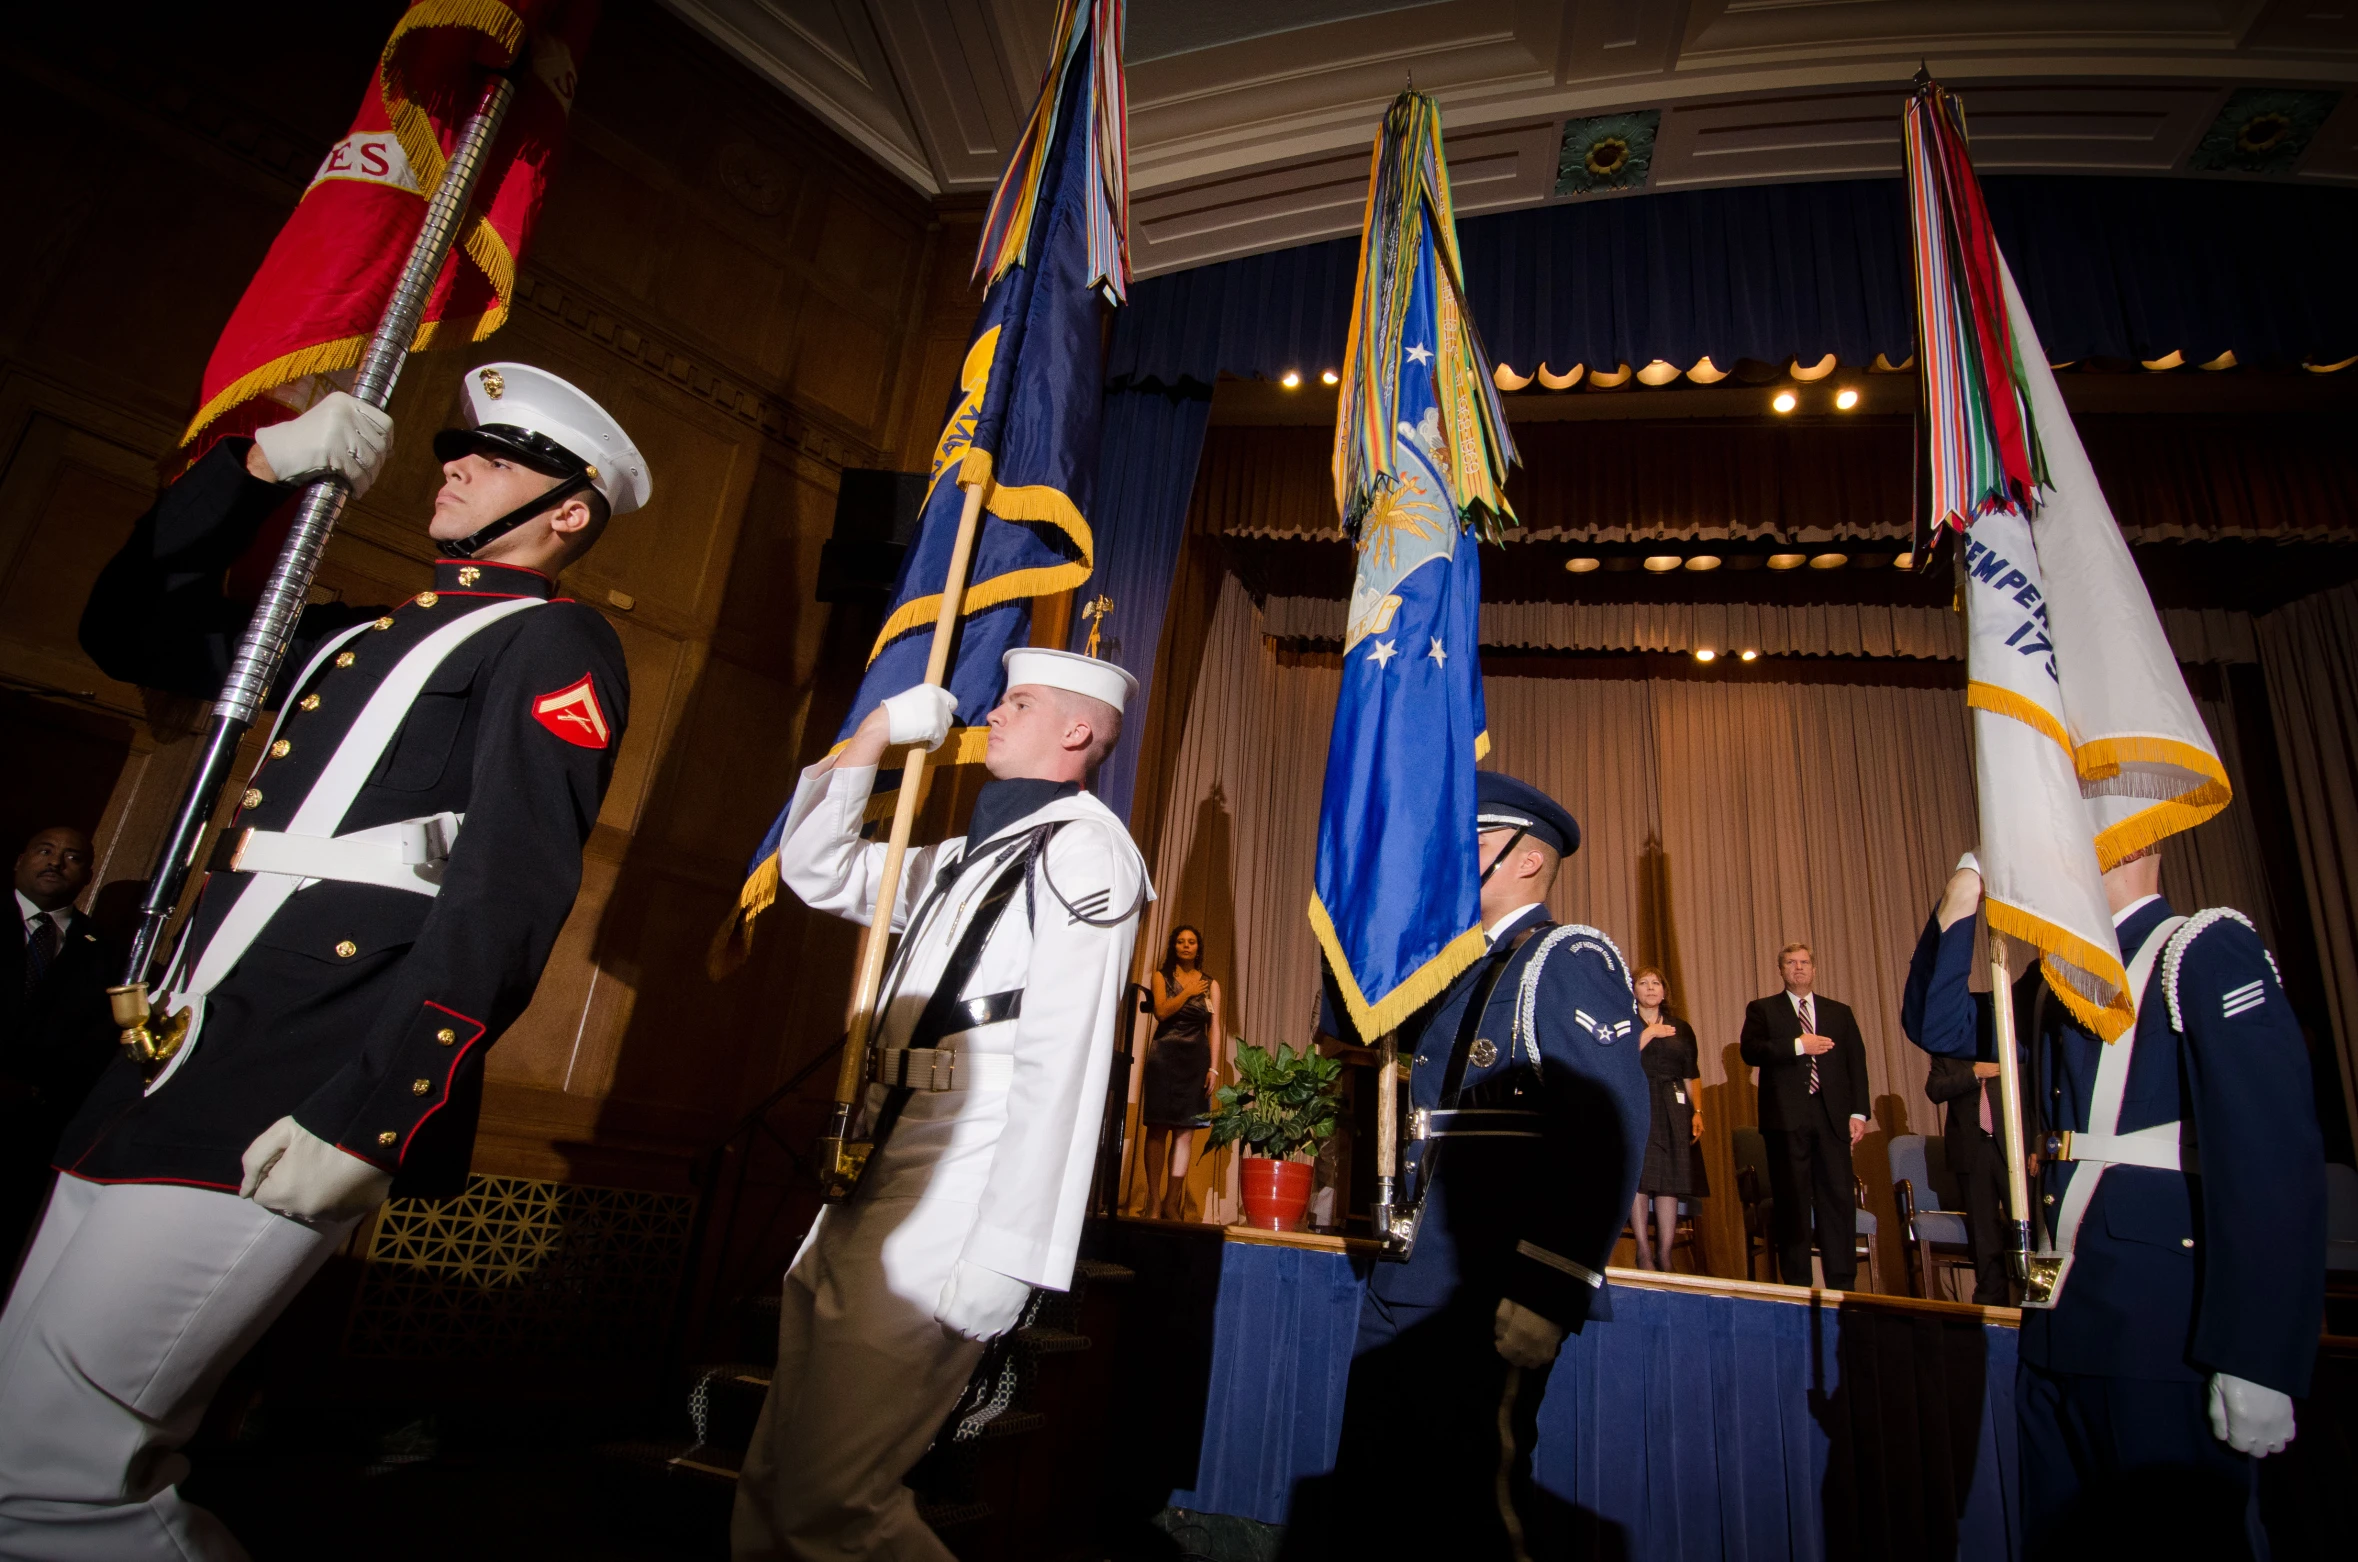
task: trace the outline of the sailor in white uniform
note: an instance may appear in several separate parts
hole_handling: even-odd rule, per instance
[[[1148,877],[1123,824],[1079,784],[1112,747],[1136,680],[1113,663],[1063,652],[1022,648],[1006,653],[1007,691],[989,717],[986,784],[967,835],[910,853],[891,919],[903,942],[886,977],[865,1113],[877,1146],[853,1197],[825,1211],[785,1276],[777,1367],[744,1463],[731,1536],[736,1558],[949,1558],[920,1517],[903,1477],[923,1454],[991,1340],[1015,1326],[1033,1288],[1069,1288],[1089,1189],[1110,1058]],[[783,882],[811,906],[866,925],[872,920],[885,848],[858,835],[879,762],[888,744],[939,744],[955,707],[949,691],[925,684],[886,699],[836,755],[803,773],[777,853]]]

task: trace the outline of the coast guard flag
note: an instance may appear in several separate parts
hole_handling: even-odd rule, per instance
[[[1479,567],[1474,525],[1490,535],[1513,516],[1499,488],[1514,453],[1485,353],[1465,304],[1436,104],[1406,92],[1392,106],[1376,142],[1355,305],[1339,403],[1335,466],[1338,503],[1358,554],[1321,809],[1311,922],[1355,1030],[1368,1040],[1396,1027],[1483,953],[1476,837],[1475,763],[1488,748],[1478,653]]]
[[[987,717],[1001,693],[1003,651],[1029,642],[1030,600],[1077,587],[1092,571],[1091,508],[1101,432],[1103,310],[1126,293],[1126,151],[1121,56],[1123,0],[1064,0],[1042,93],[986,218],[975,274],[989,285],[930,470],[919,535],[905,557],[861,684],[836,739],[838,749],[883,698],[923,682],[967,486],[980,485],[986,494],[947,685],[959,699],[952,729],[926,769],[983,760]],[[783,809],[757,849],[715,965],[741,954],[752,922],[776,897]],[[891,812],[899,764],[888,754],[868,810],[871,820]]]
[[[514,68],[515,92],[453,249],[427,301],[411,350],[485,339],[503,323],[570,113],[579,62],[598,14],[593,0],[415,0],[395,24],[350,131],[331,147],[225,326],[202,376],[198,410],[181,441],[190,463],[215,443],[297,415],[334,387],[346,389],[390,298],[452,149],[481,97],[489,71]]]
[[[1996,245],[1966,151],[1961,109],[1929,82],[1909,104],[1906,122],[1932,475],[1932,525],[1964,532],[1962,566],[1986,914],[1991,928],[2034,946],[2050,987],[2086,1028],[2110,1042],[2133,1024],[2135,1005],[2100,875],[2140,850],[2217,814],[2231,799],[2228,780],[2058,391],[2026,309]]]

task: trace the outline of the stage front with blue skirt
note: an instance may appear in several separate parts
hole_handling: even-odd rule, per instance
[[[1525,1537],[1532,1558],[1631,1559],[1966,1558],[2005,1562],[2020,1556],[2014,1392],[2018,1338],[2014,1310],[1614,1270],[1610,1314],[1566,1339],[1540,1409],[1532,1473],[1547,1534]],[[1167,1504],[1162,1522],[1204,1556],[1295,1555],[1334,1462],[1369,1256],[1333,1238],[1120,1223],[1115,1254],[1139,1275],[1124,1319],[1125,1355],[1137,1361],[1131,1330],[1152,1341],[1156,1390],[1202,1407],[1197,1417],[1156,1401],[1157,1425],[1134,1430],[1146,1469],[1131,1501]],[[1401,1479],[1415,1480],[1418,1406],[1400,1406]]]

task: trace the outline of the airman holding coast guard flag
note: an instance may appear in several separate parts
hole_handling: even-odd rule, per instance
[[[596,609],[558,597],[554,577],[652,492],[648,467],[622,426],[575,386],[530,365],[497,362],[467,374],[462,422],[434,439],[445,477],[427,527],[442,553],[432,588],[388,608],[319,603],[302,611],[276,694],[280,715],[155,994],[154,1013],[187,1017],[168,1058],[118,1060],[64,1134],[55,1189],[0,1323],[0,1556],[101,1561],[243,1557],[216,1519],[179,1497],[180,1455],[222,1378],[365,1215],[394,1191],[430,1197],[460,1191],[470,1159],[486,1052],[527,1006],[580,883],[580,851],[598,812],[628,720],[629,678],[618,637]],[[379,471],[394,434],[387,415],[338,391],[293,420],[220,440],[160,497],[98,579],[81,627],[84,646],[111,677],[204,699],[218,690],[250,608],[224,598],[223,576],[295,485],[328,472],[361,492]]]
[[[948,1557],[919,1516],[904,1477],[933,1439],[990,1341],[1015,1326],[1033,1288],[1067,1289],[1073,1272],[1140,909],[1150,895],[1145,867],[1120,820],[1080,784],[1115,744],[1136,681],[1117,665],[1069,652],[1019,648],[1004,653],[1006,690],[988,716],[985,763],[992,777],[978,795],[967,834],[912,852],[887,918],[902,939],[888,973],[869,1068],[865,1127],[875,1146],[853,1197],[825,1209],[785,1276],[777,1367],[743,1466],[731,1538],[737,1558]],[[780,881],[808,905],[866,925],[874,920],[886,846],[861,839],[862,819],[887,745],[939,745],[950,729],[958,698],[943,687],[922,684],[882,701],[836,754],[804,771],[779,835]]]
[[[2270,956],[2247,918],[2225,907],[2179,917],[2160,895],[2160,843],[2228,806],[2228,780],[2071,421],[1983,209],[1953,99],[1925,79],[1906,119],[1937,524],[1957,528],[1982,844],[1954,876],[1916,948],[1901,1018],[1909,1037],[1936,1055],[1993,1057],[2037,1161],[2035,1195],[2011,1154],[2025,1296],[2017,1396],[2027,1542],[2031,1555],[2105,1551],[2264,1557],[2253,1464],[2293,1438],[2293,1399],[2306,1392],[2322,1312],[2323,1166],[2306,1050]],[[1998,1003],[1967,990],[1977,907],[1993,938],[2028,945],[2037,961]],[[2008,989],[2002,954],[1993,955],[1993,987]]]

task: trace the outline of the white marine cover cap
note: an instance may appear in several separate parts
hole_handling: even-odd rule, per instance
[[[1123,713],[1137,691],[1137,679],[1116,663],[1078,653],[1038,648],[1013,648],[1002,654],[1007,686],[1034,685],[1057,688],[1095,698]]]
[[[466,428],[494,430],[508,427],[551,442],[588,467],[591,483],[605,499],[611,514],[619,516],[641,508],[651,496],[652,482],[646,461],[625,430],[597,402],[569,382],[532,365],[500,361],[470,370],[462,379],[462,402]]]

